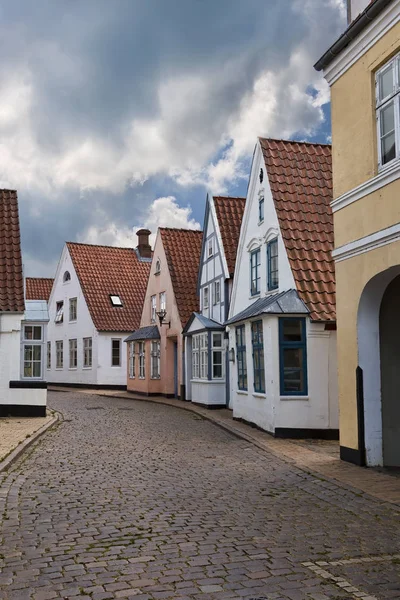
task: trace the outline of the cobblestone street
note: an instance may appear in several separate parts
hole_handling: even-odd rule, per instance
[[[197,415],[171,407],[144,402],[71,393],[49,393],[49,406],[61,412],[65,419],[1,476],[0,497],[1,530],[0,599],[43,600],[78,597],[99,600],[123,598],[148,599],[281,599],[300,600],[400,598],[399,507],[351,491],[331,481],[310,474],[229,434]]]

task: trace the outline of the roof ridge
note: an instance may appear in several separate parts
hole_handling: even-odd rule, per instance
[[[199,233],[203,233],[203,231],[198,229],[183,228],[175,227],[159,227],[158,229],[161,231],[183,231]]]
[[[315,142],[301,141],[295,140],[291,140],[280,138],[258,136],[258,140],[262,140],[280,142],[296,144],[301,144],[313,146],[317,146],[332,147],[332,144]]]
[[[135,247],[131,246],[127,247],[120,246],[116,246],[101,244],[92,244],[81,242],[74,242],[66,241],[65,243],[66,245],[83,246],[94,247],[103,248],[107,248],[123,250],[130,250],[135,251]]]

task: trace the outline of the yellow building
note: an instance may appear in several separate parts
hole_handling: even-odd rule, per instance
[[[333,201],[337,295],[338,353],[341,458],[361,465],[400,466],[400,0],[348,0],[349,25],[346,31],[315,65],[316,70],[322,70],[331,88],[333,164]]]

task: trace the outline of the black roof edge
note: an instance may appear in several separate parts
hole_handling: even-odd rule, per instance
[[[377,17],[392,0],[376,0],[366,8],[353,22],[339,38],[324,54],[315,64],[314,68],[318,71],[325,69],[340,53],[348,45]]]

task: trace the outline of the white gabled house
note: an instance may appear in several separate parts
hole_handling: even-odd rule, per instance
[[[126,354],[123,340],[139,326],[151,263],[151,248],[148,242],[150,231],[142,230],[137,232],[140,242],[136,249],[74,243],[66,242],[61,255],[49,300],[49,318],[46,347],[46,378],[51,384],[126,388],[127,370]]]
[[[259,138],[255,148],[237,256],[232,297],[227,325],[229,333],[229,357],[231,361],[231,402],[234,417],[254,424],[280,437],[338,437],[338,405],[336,351],[335,275],[331,252],[333,248],[333,222],[330,204],[332,189],[331,146]]]
[[[203,238],[197,288],[200,310],[192,314],[184,329],[185,345],[185,358],[186,400],[213,408],[229,406],[229,364],[226,351],[227,342],[224,323],[228,315],[237,248],[245,203],[245,198],[215,196],[207,195]]]

